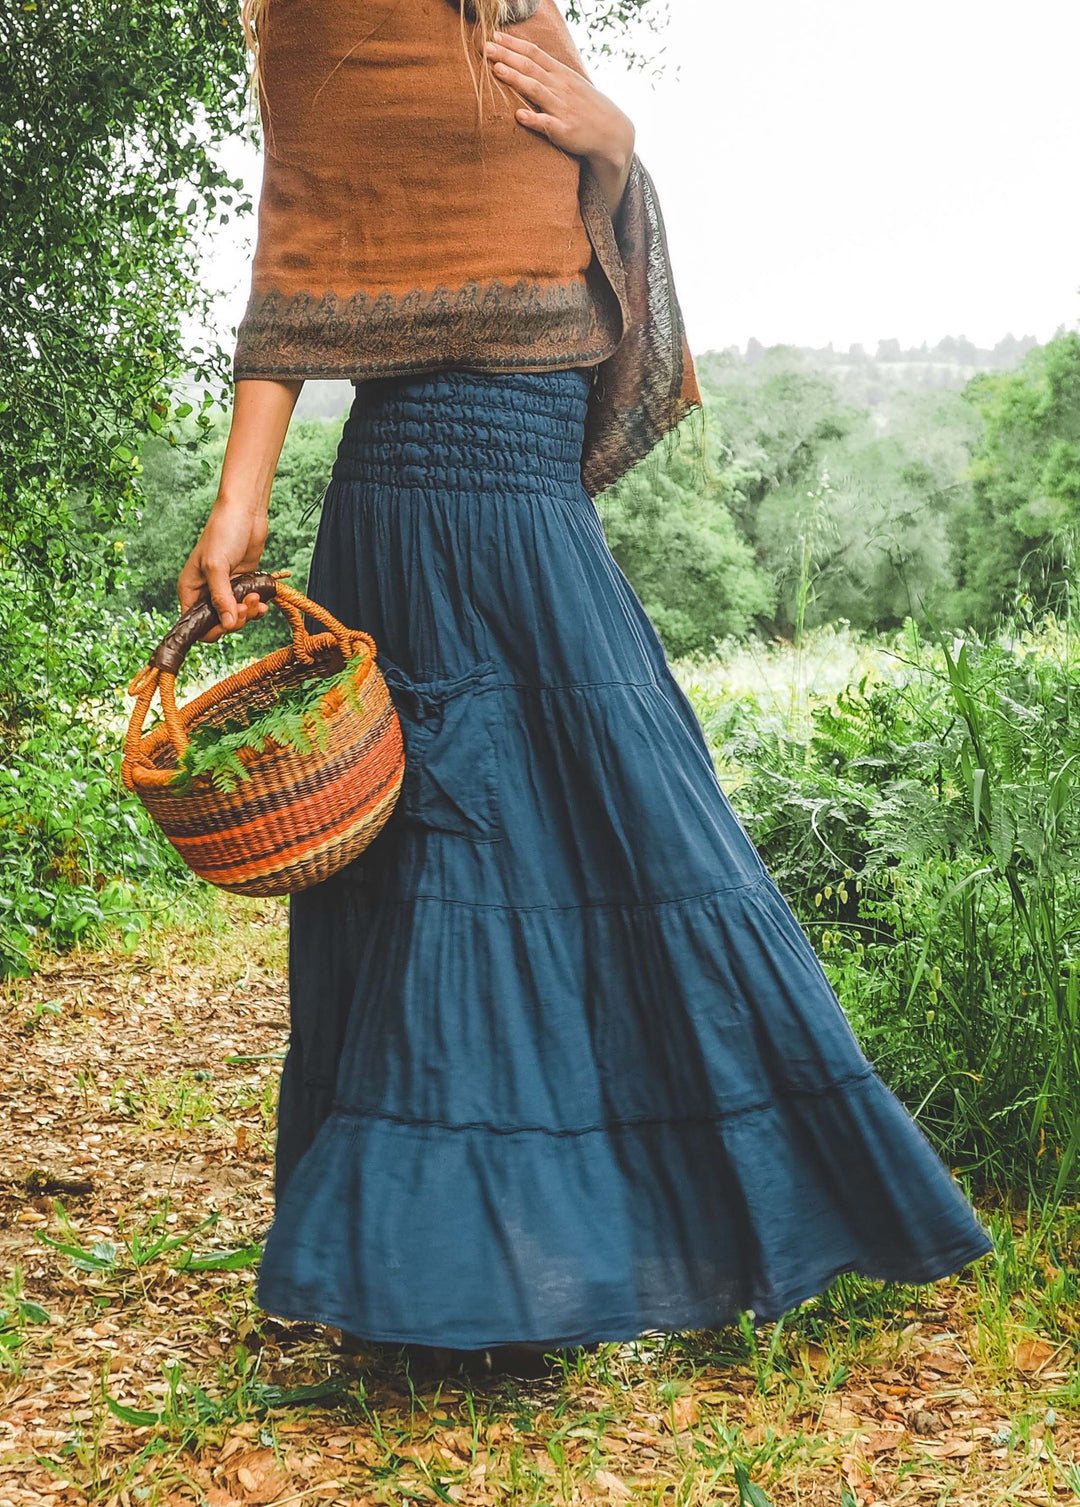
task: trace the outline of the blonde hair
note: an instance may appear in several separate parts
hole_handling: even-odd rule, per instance
[[[478,102],[481,106],[485,74],[478,74],[466,27],[466,15],[469,11],[475,19],[473,41],[481,51],[496,30],[514,18],[514,0],[459,0],[464,45]],[[245,42],[252,58],[251,83],[253,94],[258,98],[262,91],[262,81],[259,50],[259,22],[271,0],[242,0],[241,21]]]
[[[262,91],[259,48],[259,24],[264,8],[265,0],[242,0],[241,9],[241,22],[245,43],[251,58],[251,70],[249,82],[253,96],[258,99]]]

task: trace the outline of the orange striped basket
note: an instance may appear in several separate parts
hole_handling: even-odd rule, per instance
[[[365,850],[382,829],[397,801],[405,767],[400,725],[375,657],[376,647],[369,635],[348,629],[277,576],[257,572],[232,581],[238,603],[251,591],[282,609],[292,630],[292,643],[220,682],[181,710],[175,700],[175,678],[190,647],[217,622],[210,603],[200,603],[181,618],[128,688],[136,700],[125,743],[121,776],[196,875],[229,892],[265,897],[305,890],[330,877]],[[238,755],[248,774],[230,792],[218,788],[207,775],[196,775],[185,788],[169,788],[194,728],[252,719],[268,710],[286,688],[317,675],[333,677],[358,657],[351,698],[338,687],[328,689],[319,707],[326,733],[309,753],[269,742],[263,750],[241,749]],[[155,692],[159,695],[164,720],[146,734],[143,730]],[[319,620],[329,631],[309,636],[303,614]]]

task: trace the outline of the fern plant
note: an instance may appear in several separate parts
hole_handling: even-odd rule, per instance
[[[189,743],[177,765],[170,787],[178,793],[188,790],[196,779],[208,779],[217,790],[230,794],[250,773],[242,754],[264,753],[271,745],[305,754],[327,746],[331,724],[323,711],[323,700],[331,690],[339,690],[355,711],[360,709],[359,694],[353,681],[363,656],[354,656],[337,673],[329,677],[312,674],[283,690],[273,706],[254,718],[234,717],[217,724],[206,723],[192,731]]]

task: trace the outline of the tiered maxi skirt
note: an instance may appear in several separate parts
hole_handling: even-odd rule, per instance
[[[291,1040],[281,1084],[276,1213],[259,1275],[260,1303],[279,1316],[325,1322],[374,1341],[479,1349],[518,1341],[569,1345],[720,1326],[744,1310],[772,1320],[847,1272],[922,1284],[958,1270],[991,1248],[984,1229],[929,1143],[863,1055],[814,952],[719,785],[702,731],[638,599],[612,557],[580,474],[588,379],[576,371],[537,375],[449,373],[360,386],[323,505],[309,593],[345,621],[374,635],[406,738],[407,778],[395,815],[369,852],[338,877],[292,899],[290,925]]]

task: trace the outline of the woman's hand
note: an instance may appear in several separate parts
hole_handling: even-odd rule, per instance
[[[635,128],[627,116],[582,75],[535,44],[507,33],[496,32],[486,51],[496,76],[531,103],[515,112],[518,123],[546,137],[560,149],[588,160],[596,173],[613,217],[621,202],[629,175],[635,144]]]
[[[218,615],[219,625],[204,635],[209,643],[263,615],[268,609],[255,593],[237,604],[231,585],[233,575],[258,569],[267,535],[269,498],[281,450],[302,381],[246,380],[236,382],[232,417],[217,498],[200,537],[177,581],[182,612],[208,596]]]
[[[264,614],[268,609],[256,593],[250,593],[238,604],[231,585],[232,576],[258,569],[267,535],[268,519],[265,509],[218,500],[215,504],[199,539],[178,578],[178,593],[182,613],[208,596],[217,613],[220,624],[205,635],[205,642],[214,642],[226,632],[235,631]]]

